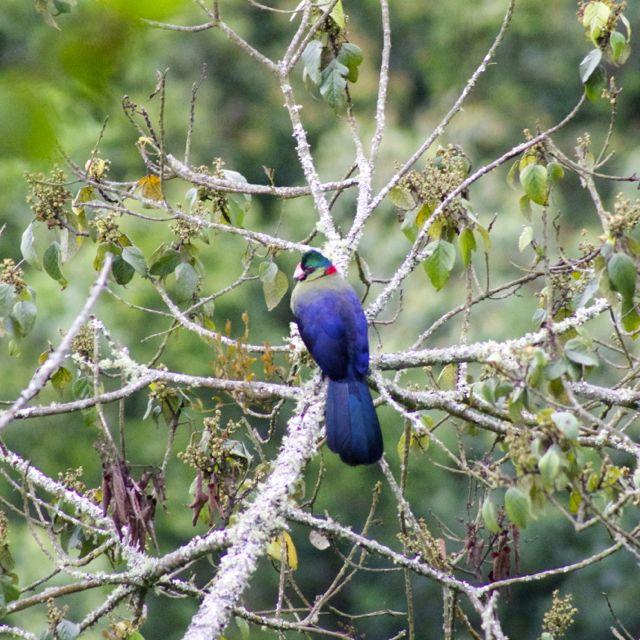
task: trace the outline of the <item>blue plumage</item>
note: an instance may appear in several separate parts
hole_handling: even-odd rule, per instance
[[[366,379],[369,363],[369,351],[366,319],[356,292],[337,272],[329,260],[316,251],[305,253],[294,276],[298,283],[292,295],[291,305],[303,341],[324,374],[329,378],[325,414],[328,445],[331,450],[339,454],[343,461],[352,465],[374,463],[381,457],[383,450],[381,431]]]

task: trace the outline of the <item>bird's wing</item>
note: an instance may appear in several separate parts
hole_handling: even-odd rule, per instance
[[[354,290],[349,286],[342,290],[322,289],[311,291],[300,297],[297,303],[295,313],[301,336],[305,344],[325,375],[334,380],[363,377],[367,372],[369,359],[366,321],[360,303]]]

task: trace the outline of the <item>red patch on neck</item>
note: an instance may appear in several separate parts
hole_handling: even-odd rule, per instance
[[[325,269],[325,275],[331,275],[337,273],[337,270],[335,266],[333,265],[332,265]]]

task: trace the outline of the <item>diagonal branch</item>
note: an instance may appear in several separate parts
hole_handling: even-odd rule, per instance
[[[584,103],[585,99],[584,93],[575,106],[560,122],[531,139],[513,147],[498,158],[480,168],[449,193],[445,199],[439,204],[425,223],[416,238],[411,249],[384,289],[366,311],[366,315],[369,320],[374,319],[383,309],[393,294],[397,291],[404,280],[422,260],[427,257],[427,248],[421,248],[431,225],[451,202],[469,187],[483,176],[539,143],[563,127],[575,117]]]
[[[374,540],[353,532],[351,529],[328,518],[324,519],[316,517],[290,505],[287,510],[286,515],[291,520],[310,527],[321,532],[342,538],[370,552],[390,560],[396,565],[408,568],[417,574],[427,577],[441,584],[455,588],[468,594],[476,593],[477,589],[466,582],[432,567],[418,559],[411,559]]]
[[[374,210],[389,192],[431,146],[436,139],[440,137],[451,120],[460,111],[465,100],[475,86],[480,76],[485,72],[495,53],[503,40],[512,18],[516,0],[510,0],[508,7],[499,31],[489,50],[466,84],[463,90],[452,107],[431,134],[383,188],[373,200],[370,206],[370,211]]]
[[[324,386],[317,375],[314,380],[308,384],[288,425],[288,433],[284,440],[271,474],[260,488],[254,502],[239,516],[234,528],[230,548],[220,562],[218,571],[198,611],[192,619],[184,638],[188,640],[208,640],[219,637],[223,631],[257,567],[257,562],[264,553],[268,542],[284,524],[283,516],[291,490],[301,475],[307,462],[314,452],[319,435],[324,399]]]
[[[379,76],[378,94],[376,106],[376,128],[371,142],[370,161],[375,167],[378,151],[384,134],[385,124],[385,111],[389,76],[389,72],[391,45],[391,32],[388,0],[380,0],[382,27],[383,43]]]
[[[209,330],[190,320],[171,299],[166,291],[159,281],[153,280],[151,281],[174,318],[185,328],[195,333],[206,340],[218,341],[228,346],[241,347],[251,353],[265,351],[265,347],[260,345],[241,344],[236,340],[228,337],[221,333]],[[284,346],[274,346],[269,349],[274,352],[285,352],[289,349]]]
[[[368,218],[391,190],[442,134],[453,117],[462,110],[462,105],[482,74],[485,72],[497,49],[503,40],[512,18],[516,0],[510,0],[509,5],[498,34],[484,58],[467,82],[463,90],[452,107],[429,136],[409,159],[404,164],[371,201],[366,209],[359,211],[347,239],[349,246],[353,247],[357,244],[362,234],[364,225]],[[376,115],[376,129],[372,145],[372,160],[382,137],[384,126],[384,102],[386,95],[386,85],[383,73],[385,62],[383,48],[383,58],[380,77],[381,82]],[[388,20],[388,7],[386,13],[384,1],[382,5],[383,23],[383,31],[384,35],[389,31]],[[389,42],[384,44],[390,46],[390,35]],[[388,68],[388,59],[386,63]]]
[[[113,258],[112,254],[108,253],[105,258],[102,268],[83,307],[76,317],[70,328],[58,346],[49,356],[39,369],[37,369],[28,385],[24,389],[11,407],[0,415],[0,430],[4,429],[14,418],[17,412],[31,399],[38,394],[45,385],[50,377],[59,367],[66,356],[74,338],[88,318],[92,308],[106,284]]]
[[[319,217],[318,228],[330,242],[338,242],[340,238],[335,226],[315,165],[311,152],[306,131],[300,118],[301,105],[296,104],[293,92],[288,76],[284,75],[281,78],[281,90],[285,99],[285,103],[293,128],[293,135],[296,141],[296,148],[299,160],[312,194]]]

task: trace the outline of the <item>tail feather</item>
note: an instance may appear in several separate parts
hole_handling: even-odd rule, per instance
[[[325,416],[328,444],[329,448],[340,456],[343,461],[350,465],[371,464],[380,459],[383,451],[382,435],[370,392],[366,383],[361,380],[356,380],[341,382],[329,380]]]

